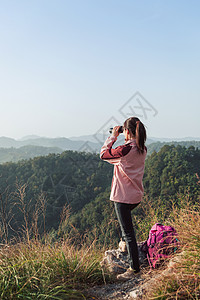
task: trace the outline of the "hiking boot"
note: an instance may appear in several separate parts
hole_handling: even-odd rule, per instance
[[[141,274],[140,273],[140,271],[138,272],[136,272],[130,267],[125,273],[117,275],[117,280],[124,281],[130,280],[131,279],[137,275]]]

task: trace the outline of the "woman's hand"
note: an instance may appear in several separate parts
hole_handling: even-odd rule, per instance
[[[119,130],[120,126],[115,126],[112,131],[112,136],[117,137],[119,136]]]

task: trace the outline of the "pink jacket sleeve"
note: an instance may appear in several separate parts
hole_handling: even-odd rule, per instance
[[[101,149],[100,156],[101,159],[106,161],[112,164],[118,164],[120,161],[121,157],[125,156],[130,151],[131,147],[129,144],[125,144],[117,147],[114,149],[112,147],[115,142],[118,139],[110,135],[110,137],[108,137],[103,146]]]

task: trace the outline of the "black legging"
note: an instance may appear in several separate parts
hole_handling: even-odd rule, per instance
[[[129,257],[129,260],[131,268],[134,269],[135,273],[139,272],[140,270],[139,259],[137,243],[136,241],[135,234],[132,221],[131,212],[139,203],[135,204],[128,204],[124,203],[114,202],[115,209],[120,226],[123,240],[125,240]]]

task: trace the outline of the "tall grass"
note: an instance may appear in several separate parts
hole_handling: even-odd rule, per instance
[[[195,205],[191,206],[190,202],[182,202],[181,208],[174,208],[169,220],[167,221],[175,227],[178,233],[181,247],[181,252],[174,257],[169,265],[167,270],[161,272],[158,278],[150,288],[147,299],[158,299],[162,300],[167,299],[200,299],[200,207],[199,203]]]
[[[84,295],[81,291],[89,285],[104,283],[105,278],[99,263],[101,259],[101,254],[96,252],[95,243],[89,248],[82,247],[82,248],[78,250],[67,241],[51,244],[42,244],[41,242],[29,241],[29,244],[24,242],[18,243],[14,245],[6,245],[0,249],[0,299],[84,299]]]
[[[45,198],[40,198],[39,201],[40,206],[36,206],[35,211],[32,215],[34,219],[30,222],[25,203],[25,189],[23,186],[18,188],[17,198],[16,202],[24,216],[24,225],[22,229],[21,240],[13,242],[2,244],[0,250],[0,299],[86,299],[84,291],[93,285],[105,283],[112,279],[108,273],[105,274],[100,265],[105,248],[100,248],[95,241],[90,241],[90,245],[81,239],[75,229],[73,241],[79,246],[76,246],[66,234],[63,239],[52,241],[51,234],[47,234],[45,227]],[[142,204],[140,209],[144,210],[144,219],[139,218],[136,213],[134,218],[139,238],[137,240],[145,240],[152,225],[158,222],[168,223],[176,228],[178,233],[181,246],[181,254],[177,254],[174,260],[172,267],[166,272],[156,270],[156,275],[159,271],[161,275],[154,279],[154,283],[148,289],[147,299],[200,299],[200,205],[191,206],[191,201],[186,197],[180,201],[179,207],[174,207],[171,214],[161,205],[156,208],[148,204],[148,199]],[[61,221],[58,233],[64,232],[64,224],[68,220],[70,211],[65,206],[61,215]],[[40,238],[37,227],[39,210],[38,207],[42,208],[44,234]]]
[[[39,236],[39,231],[37,226],[39,211],[37,204],[31,220],[28,211],[28,206],[25,201],[26,191],[26,185],[22,186],[18,185],[16,195],[16,203],[24,217],[24,223],[20,232],[20,240],[10,241],[9,243],[5,240],[4,244],[1,244],[0,253],[0,299],[71,299],[85,299],[84,291],[89,286],[103,283],[110,278],[109,274],[105,274],[100,265],[102,258],[103,251],[97,249],[95,240],[88,246],[83,244],[80,237],[76,236],[78,247],[68,238],[58,240],[53,242],[51,235],[46,233],[45,224],[45,198],[39,198],[39,203],[42,210],[44,226],[44,230],[43,235]],[[69,211],[64,207],[61,215],[61,219],[60,228],[65,219],[69,217]]]
[[[136,229],[137,241],[141,241],[140,242],[144,241],[148,238],[149,232],[152,226],[156,223],[164,223],[169,212],[159,198],[157,201],[157,205],[153,205],[149,199],[147,195],[138,207],[139,208],[134,209],[132,214],[134,225]],[[138,212],[139,209],[139,214]]]

